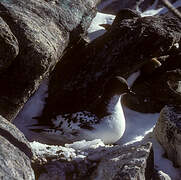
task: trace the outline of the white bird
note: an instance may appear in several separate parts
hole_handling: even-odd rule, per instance
[[[104,88],[104,92],[100,100],[100,102],[96,107],[89,111],[85,111],[67,114],[57,115],[56,118],[51,119],[52,125],[47,126],[37,125],[31,127],[30,130],[40,134],[44,138],[46,143],[51,144],[58,144],[62,145],[66,143],[71,143],[77,141],[84,140],[89,140],[100,139],[106,144],[110,144],[114,143],[120,139],[123,135],[126,127],[125,123],[125,119],[123,111],[121,104],[121,97],[126,93],[132,93],[132,91],[130,90],[126,81],[124,78],[118,76],[113,78],[112,78],[105,84]]]

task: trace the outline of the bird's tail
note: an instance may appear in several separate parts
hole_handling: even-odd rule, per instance
[[[45,124],[31,124],[33,125],[29,125],[27,126],[29,130],[37,133],[45,132],[49,132],[48,131],[50,128],[51,127]]]

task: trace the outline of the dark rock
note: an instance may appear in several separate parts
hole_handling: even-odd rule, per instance
[[[140,18],[138,15],[137,17],[121,20],[120,23],[113,23],[114,25],[103,35],[81,49],[75,51],[68,55],[65,55],[60,63],[58,63],[51,77],[49,85],[49,92],[46,105],[43,112],[43,121],[49,120],[59,114],[67,112],[74,112],[88,109],[95,105],[101,94],[104,83],[112,76],[118,75],[127,78],[132,73],[140,68],[144,64],[157,54],[158,56],[166,54],[172,48],[175,43],[180,41],[181,31],[181,24],[176,18],[164,16],[162,17],[150,17]]]
[[[115,26],[119,27],[121,24],[121,23],[124,19],[128,19],[139,18],[141,17],[139,13],[136,11],[127,9],[123,9],[119,11],[116,16],[112,24],[113,28],[114,26],[117,27]]]
[[[132,87],[133,91],[135,91],[137,95],[133,96],[129,95],[124,96],[123,101],[125,105],[137,111],[144,112],[160,112],[161,109],[167,104],[181,104],[181,69],[180,54],[176,54],[178,55],[172,55],[165,60],[166,61],[161,63],[163,64],[156,69],[151,74],[147,74],[145,73],[141,74],[139,78],[135,81]],[[148,69],[147,72],[148,73]]]
[[[16,179],[29,180],[33,180],[35,179],[33,169],[32,171],[31,164],[31,159],[33,155],[31,148],[28,141],[26,140],[24,136],[17,128],[2,117],[0,117],[0,179],[7,180]]]
[[[162,146],[164,149],[166,153],[166,155],[174,164],[174,165],[178,167],[178,166],[181,167],[181,143],[180,145],[181,139],[181,106],[169,105],[168,107],[168,105],[164,107],[160,113],[160,116],[158,121],[155,127],[154,132],[155,135],[158,141]]]
[[[98,0],[88,0],[84,1],[78,0],[70,1],[64,0],[60,2],[55,0],[46,1],[42,0],[20,0],[12,1],[9,0],[0,2],[0,15],[8,25],[10,29],[17,39],[19,43],[19,53],[17,57],[0,77],[0,82],[2,85],[0,91],[0,113],[9,120],[13,119],[24,104],[37,88],[42,78],[44,78],[54,67],[61,58],[62,54],[67,46],[70,45],[79,40],[81,35],[85,34],[87,29],[96,13],[95,7]]]
[[[11,31],[9,27],[1,17],[0,18],[0,42],[1,46],[0,51],[0,73],[2,73],[12,62],[18,54],[19,52],[19,47],[18,42],[16,38]]]

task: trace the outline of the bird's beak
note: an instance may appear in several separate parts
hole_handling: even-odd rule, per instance
[[[133,96],[137,94],[130,89],[129,90],[128,94],[133,95]]]

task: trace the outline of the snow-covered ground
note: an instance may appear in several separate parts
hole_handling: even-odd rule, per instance
[[[167,159],[163,157],[164,151],[163,149],[152,135],[152,131],[155,125],[157,120],[159,117],[159,113],[153,114],[148,114],[136,112],[125,107],[124,106],[124,111],[126,119],[126,130],[124,136],[117,142],[120,144],[129,144],[141,141],[145,137],[150,140],[153,144],[155,161],[155,168],[162,171],[166,173],[174,180],[179,180],[181,176],[181,172],[177,169],[173,167],[172,162]],[[44,99],[47,95],[47,81],[44,81],[38,90],[26,104],[15,120],[14,123],[25,135],[30,141],[34,141],[35,134],[29,131],[28,128],[29,125],[36,123],[36,120],[31,118],[40,115],[44,105]],[[92,40],[103,34],[105,31],[103,27],[99,26],[101,24],[111,24],[116,16],[99,13],[97,15],[94,19],[89,29],[89,36],[91,40]],[[142,16],[147,16],[164,13],[168,10],[165,8],[161,8],[156,10],[152,10],[155,8],[157,1],[147,11],[142,13]],[[132,76],[129,80],[131,84],[135,78],[138,74],[138,73]],[[181,1],[179,0],[173,4],[177,7],[181,5]],[[109,0],[102,4],[103,7],[106,3],[110,3],[110,0]]]

